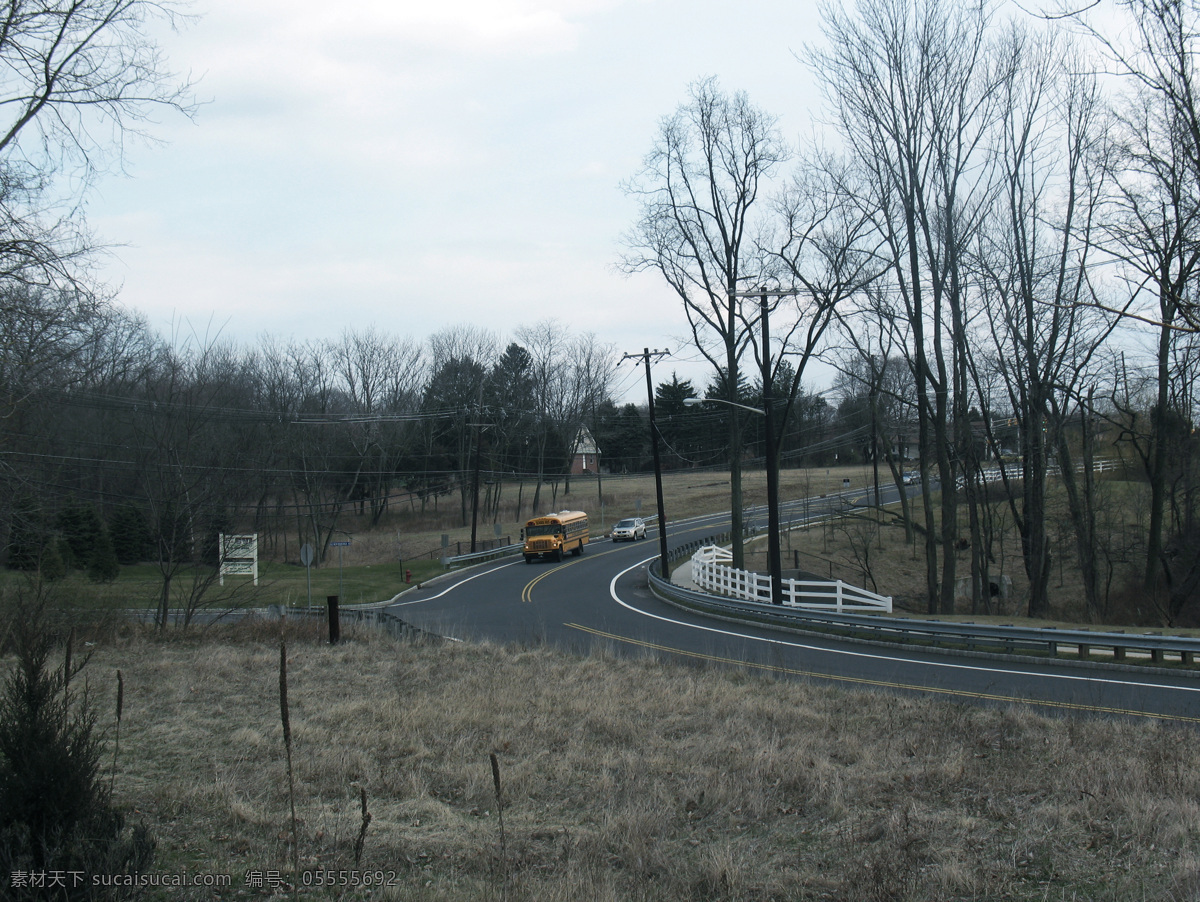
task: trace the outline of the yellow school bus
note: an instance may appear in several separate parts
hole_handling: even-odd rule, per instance
[[[531,563],[536,557],[547,556],[560,561],[568,551],[577,556],[582,554],[583,547],[589,540],[587,514],[581,511],[562,511],[530,519],[522,530],[522,538],[524,542],[524,556],[526,563]]]

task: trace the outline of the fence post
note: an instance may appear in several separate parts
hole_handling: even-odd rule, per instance
[[[337,644],[340,639],[339,596],[330,594],[327,598],[329,633],[329,640],[330,644]]]

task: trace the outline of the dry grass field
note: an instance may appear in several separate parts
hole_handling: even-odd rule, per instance
[[[115,773],[115,798],[157,837],[160,873],[232,877],[227,889],[178,888],[149,897],[191,900],[289,895],[295,885],[303,898],[426,900],[862,900],[1090,900],[1178,902],[1200,898],[1200,749],[1194,731],[1160,723],[1046,718],[1021,710],[972,707],[901,696],[861,694],[788,680],[600,654],[580,659],[544,648],[403,643],[376,632],[352,629],[343,643],[331,648],[311,626],[288,623],[286,648],[300,875],[293,873],[287,769],[279,705],[280,627],[263,623],[197,639],[158,640],[127,628],[97,636],[87,674],[111,746],[116,669],[124,674],[124,715]],[[364,789],[370,817],[356,864]],[[366,888],[348,884],[381,876],[391,885]],[[348,885],[316,889],[321,873]],[[498,800],[489,756],[495,754],[500,783]]]

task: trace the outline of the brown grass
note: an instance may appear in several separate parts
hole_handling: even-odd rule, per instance
[[[337,647],[321,642],[316,629],[292,624],[286,642],[301,870],[354,868],[362,789],[370,792],[372,821],[359,871],[395,872],[395,885],[383,891],[308,889],[306,898],[582,900],[1194,900],[1200,893],[1200,747],[1192,730],[1145,722],[1050,719],[1012,708],[975,708],[903,696],[861,694],[800,682],[598,654],[579,659],[544,648],[402,644],[377,633],[351,629]],[[101,638],[88,669],[94,675],[120,666],[126,690],[116,799],[150,825],[159,842],[158,869],[234,876],[229,891],[172,890],[170,899],[230,898],[247,891],[247,871],[291,880],[287,765],[277,698],[279,627],[245,627],[205,641],[157,641],[135,631]],[[505,839],[501,846],[491,754],[503,772]],[[113,707],[97,693],[99,711]]]

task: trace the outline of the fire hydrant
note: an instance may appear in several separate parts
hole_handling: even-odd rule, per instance
[[[412,578],[411,569],[405,569],[405,582],[410,584]]]

